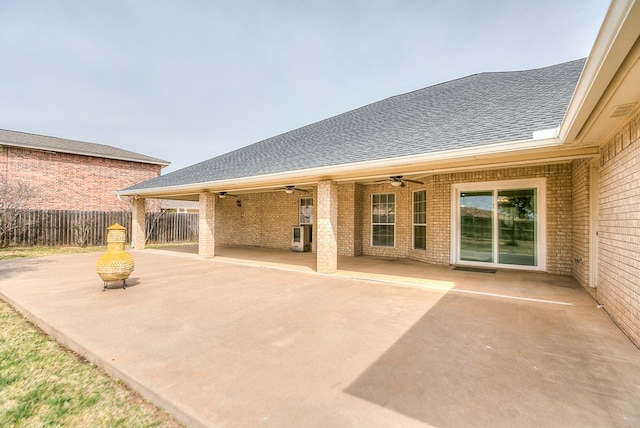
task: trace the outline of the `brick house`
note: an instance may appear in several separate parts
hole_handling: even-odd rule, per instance
[[[134,236],[144,231],[144,198],[163,198],[200,201],[199,254],[204,257],[215,257],[215,244],[290,248],[292,225],[308,223],[312,226],[312,251],[316,252],[318,272],[330,274],[337,269],[337,256],[369,255],[410,258],[432,264],[528,270],[573,276],[600,302],[623,330],[640,346],[640,200],[640,3],[633,1],[613,1],[588,58],[533,70],[477,74],[386,99],[289,132],[120,191],[121,195],[134,196]]]
[[[35,197],[27,201],[24,209],[102,211],[127,211],[131,209],[128,203],[119,201],[114,192],[125,187],[160,176],[162,168],[170,163],[162,160],[110,146],[59,138],[6,130],[0,130],[0,173],[7,181],[24,182],[34,189]]]

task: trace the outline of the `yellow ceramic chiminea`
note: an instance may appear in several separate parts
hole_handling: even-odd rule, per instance
[[[117,281],[122,281],[123,290],[126,288],[126,280],[134,269],[134,262],[133,258],[124,248],[126,239],[125,228],[116,222],[108,228],[107,243],[107,252],[98,259],[96,265],[96,271],[103,281],[103,291],[107,289],[108,282]]]

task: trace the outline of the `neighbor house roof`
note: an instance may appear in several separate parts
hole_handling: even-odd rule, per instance
[[[0,130],[0,145],[18,147],[27,149],[66,153],[80,155],[112,159],[167,166],[169,162],[152,157],[129,151],[106,145],[73,140],[27,133],[8,130]]]
[[[268,139],[133,186],[123,191],[143,190],[211,182],[337,165],[372,161],[484,146],[498,143],[533,140],[535,132],[559,127],[584,65],[585,58],[534,70],[482,73],[439,84],[385,99]]]

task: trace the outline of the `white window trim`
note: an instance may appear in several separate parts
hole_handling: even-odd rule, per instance
[[[546,178],[511,180],[452,184],[451,191],[451,216],[450,223],[451,227],[450,256],[450,263],[457,265],[466,265],[484,267],[490,267],[510,269],[546,271],[547,248],[546,239],[546,224],[547,220],[546,209]],[[524,189],[527,188],[535,188],[537,192],[537,245],[537,258],[538,266],[523,266],[492,263],[473,262],[460,260],[458,244],[460,239],[461,229],[460,220],[460,209],[459,202],[461,193],[470,191]],[[494,216],[494,222],[497,222],[497,216]]]
[[[425,223],[414,223],[415,217],[415,194],[419,192],[425,192],[425,218],[427,214],[426,207],[426,189],[421,190],[417,190],[412,192],[412,196],[411,203],[412,207],[411,218],[411,235],[412,233],[411,240],[411,246],[412,250],[417,251],[426,251],[426,244],[424,249],[419,249],[415,248],[415,226],[424,226],[426,231],[426,217],[425,219]],[[426,235],[425,238],[426,240]]]
[[[370,206],[371,208],[370,220],[371,224],[370,231],[370,246],[376,248],[396,248],[397,242],[397,230],[396,226],[397,214],[397,196],[395,192],[383,192],[381,193],[375,193],[371,194]],[[394,195],[394,223],[373,223],[373,214],[374,196],[379,195],[390,195],[390,194]],[[394,235],[393,246],[374,245],[373,240],[373,231],[374,225],[393,225]]]
[[[303,197],[299,198],[298,203],[298,217],[299,225],[312,225],[314,224],[315,212],[315,208],[314,204],[313,197],[310,197],[306,196],[308,197]],[[302,204],[302,200],[310,199],[311,201],[312,213],[311,218],[311,222],[305,223],[300,222]]]

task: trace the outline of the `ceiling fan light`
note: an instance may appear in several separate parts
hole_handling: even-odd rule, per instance
[[[294,193],[294,190],[290,188],[286,188],[288,189],[285,189],[285,193],[290,194]]]
[[[391,185],[394,187],[401,187],[403,184],[403,182],[401,181],[391,181]]]

